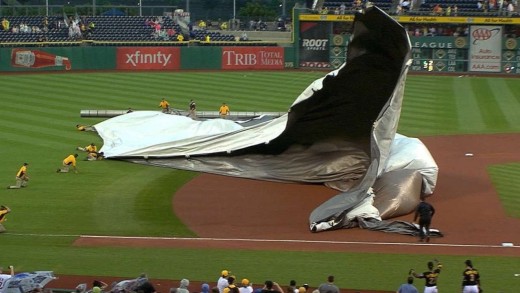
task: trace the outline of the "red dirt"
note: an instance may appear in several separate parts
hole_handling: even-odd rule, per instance
[[[365,252],[484,255],[520,256],[520,219],[507,217],[485,168],[493,164],[520,162],[520,134],[499,134],[491,135],[438,136],[421,138],[432,154],[440,168],[436,192],[428,201],[436,207],[437,212],[433,221],[433,227],[441,230],[446,237],[433,239],[429,244],[418,243],[414,237],[357,229],[345,229],[312,234],[308,228],[308,217],[312,210],[337,192],[320,185],[288,184],[244,179],[205,174],[196,177],[177,192],[172,203],[175,214],[201,238],[214,238],[219,239],[125,240],[125,245],[153,247],[186,247],[244,249],[262,249],[320,251],[348,251]],[[74,245],[123,245],[122,239],[90,238],[80,238]],[[226,234],[242,240],[225,241],[221,234],[221,226],[226,226]],[[245,211],[235,213],[233,221],[227,220],[227,210]],[[501,247],[504,242],[514,243],[515,247]],[[411,221],[412,215],[397,219]],[[474,153],[473,157],[466,157],[465,153]],[[355,292],[350,289],[341,292]]]

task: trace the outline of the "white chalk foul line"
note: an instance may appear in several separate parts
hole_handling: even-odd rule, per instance
[[[86,238],[109,239],[134,240],[160,240],[183,241],[205,241],[226,242],[230,241],[237,242],[237,241],[244,242],[284,243],[297,243],[320,244],[351,245],[361,245],[406,246],[424,246],[447,247],[485,248],[503,248],[507,249],[514,248],[520,248],[518,245],[507,246],[499,245],[475,244],[460,244],[438,243],[420,243],[398,242],[376,242],[354,241],[342,241],[320,240],[308,240],[286,239],[258,239],[236,238],[200,238],[178,237],[147,237],[125,236],[113,236],[91,235],[77,235],[55,234],[29,234],[3,233],[8,235],[23,236],[57,237],[73,237]]]

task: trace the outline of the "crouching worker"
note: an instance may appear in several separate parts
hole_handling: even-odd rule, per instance
[[[3,206],[0,206],[0,233],[5,232],[6,230],[4,226],[2,224],[5,220],[6,222],[6,215],[11,212],[11,209],[9,207],[5,206],[1,205]],[[1,282],[1,278],[0,280]]]
[[[77,150],[88,152],[86,160],[92,161],[90,160],[96,160],[97,154],[97,148],[95,144],[93,143],[90,144],[84,147],[77,147]]]
[[[87,156],[87,160],[90,161],[103,160],[104,158],[104,153],[102,152],[89,152]]]
[[[76,165],[76,159],[78,156],[78,154],[72,154],[68,156],[63,160],[63,164],[62,168],[57,169],[56,173],[68,173],[71,167],[73,168],[74,173],[78,173],[78,171]]]
[[[16,175],[16,181],[15,185],[8,186],[7,188],[10,189],[17,189],[28,186],[27,185],[29,180],[28,172],[27,174],[27,169],[28,163],[24,163],[22,167],[19,170]]]

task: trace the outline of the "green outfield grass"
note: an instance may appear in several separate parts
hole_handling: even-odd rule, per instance
[[[78,161],[79,174],[55,174],[64,157],[75,152],[75,148],[94,142],[101,146],[102,142],[95,133],[76,131],[75,124],[95,124],[103,119],[79,118],[80,109],[115,109],[158,110],[159,99],[166,97],[174,108],[187,109],[189,100],[195,99],[199,111],[216,111],[222,102],[228,103],[232,111],[285,111],[309,83],[325,74],[321,71],[285,71],[278,72],[79,73],[61,74],[20,74],[0,76],[0,114],[2,167],[0,173],[4,186],[13,184],[15,173],[24,161],[29,163],[30,187],[20,190],[6,190],[0,191],[0,203],[10,206],[13,210],[5,224],[9,232],[0,236],[0,265],[14,264],[19,270],[53,270],[59,274],[95,275],[134,277],[145,270],[153,278],[179,279],[186,277],[192,280],[213,281],[222,268],[229,268],[259,283],[266,279],[275,279],[282,283],[295,278],[316,286],[330,273],[338,276],[338,283],[341,287],[393,290],[403,281],[409,268],[422,269],[432,255],[397,255],[263,251],[244,251],[177,249],[109,248],[72,247],[71,243],[77,235],[166,236],[195,237],[171,211],[171,197],[178,188],[198,174],[191,172],[145,166],[110,160],[95,162]],[[412,136],[478,133],[520,133],[520,83],[518,79],[416,76],[408,76],[399,133]],[[484,275],[487,292],[512,292],[510,288],[517,288],[519,279],[511,276],[520,272],[519,258],[472,257]],[[518,166],[505,170],[492,168],[491,173],[508,210],[520,211],[520,204],[511,191],[519,189],[506,184],[504,177],[518,181]],[[440,284],[443,292],[456,292],[459,288],[463,260],[469,256],[439,256],[446,264]]]

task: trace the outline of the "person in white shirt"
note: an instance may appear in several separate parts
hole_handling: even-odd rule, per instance
[[[220,293],[223,293],[224,288],[228,287],[229,285],[228,281],[227,279],[229,275],[229,271],[227,270],[223,270],[221,273],[221,275],[217,282],[217,288],[218,288]]]
[[[241,284],[241,286],[239,288],[239,292],[242,293],[253,293],[253,288],[251,282],[247,279],[242,279]],[[290,293],[289,291],[288,293]]]

